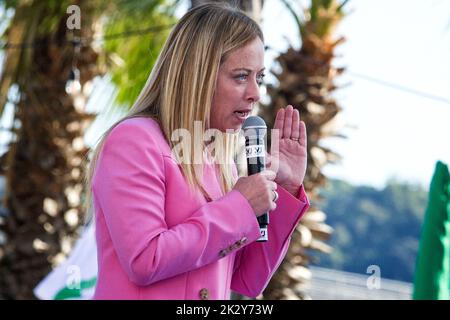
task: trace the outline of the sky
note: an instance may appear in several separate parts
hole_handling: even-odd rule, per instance
[[[329,139],[322,144],[341,154],[343,158],[341,164],[325,166],[324,172],[330,177],[343,179],[356,184],[365,184],[381,187],[390,179],[418,183],[428,188],[437,159],[450,165],[450,1],[386,0],[354,0],[349,2],[346,11],[350,13],[343,19],[336,31],[336,35],[345,36],[346,42],[337,49],[338,56],[334,65],[347,67],[347,72],[336,82],[346,87],[336,91],[335,98],[343,110],[339,120],[343,126],[342,131],[349,139]],[[286,35],[294,47],[299,47],[299,37],[293,21],[279,0],[266,0],[263,11],[263,29],[268,45],[283,49],[287,46]],[[443,98],[446,102],[431,99],[395,88],[399,86]],[[394,88],[369,81],[365,77],[373,78],[389,84],[395,84]]]
[[[344,87],[335,92],[335,98],[343,110],[339,116],[339,122],[342,126],[340,132],[347,135],[347,139],[328,138],[323,144],[342,155],[342,162],[336,165],[328,165],[323,169],[328,177],[343,179],[355,184],[363,184],[381,187],[391,178],[407,182],[416,183],[428,187],[437,159],[450,165],[450,1],[442,0],[421,1],[417,0],[350,0],[346,10],[349,14],[342,20],[336,31],[336,36],[343,36],[348,40],[337,49],[336,66],[345,66],[348,71],[336,81]],[[267,45],[275,49],[266,52],[265,62],[267,69],[271,69],[276,52],[285,50],[290,42],[297,49],[300,44],[298,31],[292,18],[280,0],[265,0],[262,27]],[[108,111],[114,96],[114,88],[106,81],[97,79],[87,109],[101,114],[85,136],[86,143],[92,146],[98,138],[118,117]],[[441,101],[367,80],[367,76],[380,81],[442,98]],[[188,1],[184,1],[178,12],[180,16],[186,11]],[[2,119],[2,125],[8,127],[8,115]],[[273,81],[268,73],[267,82]],[[3,141],[6,133],[0,133]],[[298,1],[305,6],[307,1]]]

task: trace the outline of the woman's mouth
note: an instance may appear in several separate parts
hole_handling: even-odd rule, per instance
[[[250,113],[250,111],[235,111],[234,114],[240,121],[244,122],[249,115]]]

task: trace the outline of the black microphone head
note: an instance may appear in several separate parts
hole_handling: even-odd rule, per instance
[[[258,136],[258,137],[262,137],[266,134],[267,128],[267,126],[265,122],[261,117],[257,116],[249,116],[245,121],[243,124],[242,129],[244,132],[244,136],[247,138]]]

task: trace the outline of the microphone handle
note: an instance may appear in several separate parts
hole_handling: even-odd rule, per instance
[[[265,155],[264,140],[257,138],[251,140],[246,138],[246,145],[247,167],[248,175],[256,174],[265,170]],[[256,240],[259,242],[264,242],[268,241],[268,232],[269,216],[268,211],[257,218],[259,224],[260,230],[260,238]],[[262,151],[258,150],[258,146],[261,146]],[[254,155],[258,153],[258,156]]]

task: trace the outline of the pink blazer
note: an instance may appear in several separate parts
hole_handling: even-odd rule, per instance
[[[270,213],[269,241],[265,243],[254,242],[260,235],[257,220],[251,206],[242,194],[235,190],[223,195],[213,167],[206,166],[203,181],[205,188],[212,197],[212,201],[207,202],[201,194],[190,193],[186,182],[157,123],[151,119],[141,117],[126,120],[115,127],[107,138],[100,156],[94,176],[92,188],[94,199],[99,271],[94,299],[230,299],[230,290],[252,297],[259,296],[286,254],[292,233],[303,214],[310,205],[302,186],[296,198],[278,185],[277,209]]]

